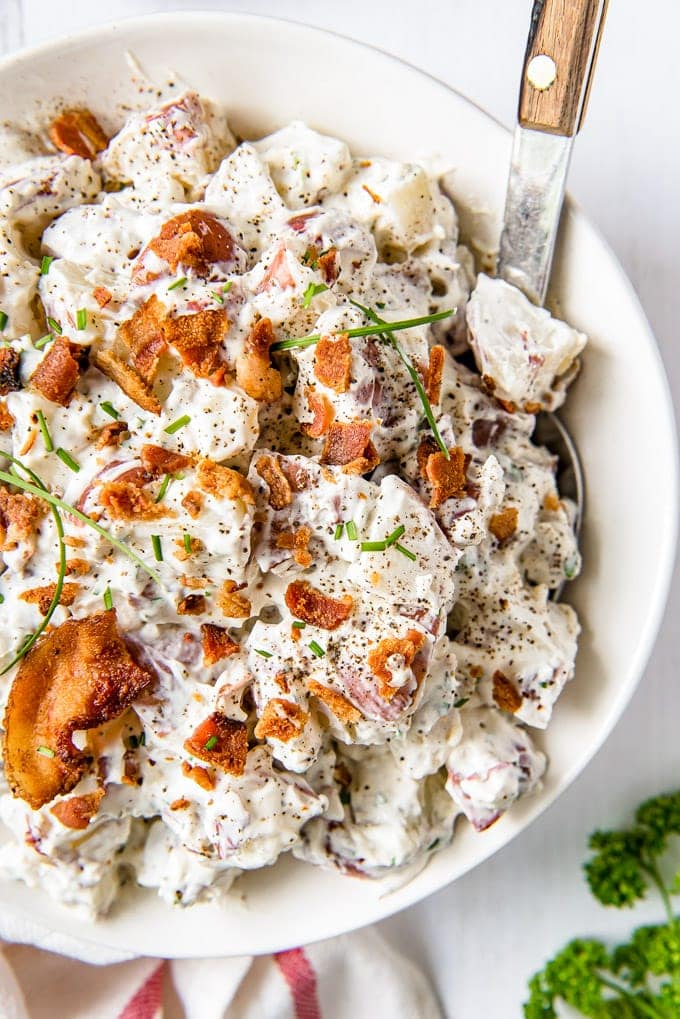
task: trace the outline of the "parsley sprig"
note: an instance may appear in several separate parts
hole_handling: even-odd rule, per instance
[[[644,898],[650,886],[660,893],[666,914],[666,923],[639,927],[628,942],[611,949],[596,939],[574,939],[529,981],[530,997],[524,1007],[525,1019],[556,1019],[562,1002],[583,1016],[601,1019],[671,1019],[680,1015],[680,916],[675,915],[672,899],[680,893],[680,872],[668,883],[663,875],[667,863],[665,859],[673,839],[680,835],[680,795],[680,791],[648,800],[637,809],[634,826],[626,829],[594,832],[589,843],[595,854],[585,864],[585,874],[592,893],[604,905],[619,908],[631,906]]]

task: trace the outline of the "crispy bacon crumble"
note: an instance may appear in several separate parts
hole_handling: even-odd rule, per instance
[[[338,600],[328,596],[305,581],[295,581],[288,585],[285,596],[286,605],[295,617],[305,622],[331,631],[336,629],[349,618],[353,610],[353,599],[347,595]]]

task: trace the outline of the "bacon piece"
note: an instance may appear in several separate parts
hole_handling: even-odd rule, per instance
[[[142,253],[135,267],[134,274],[136,281],[145,283],[157,278],[157,274],[144,273],[144,256],[149,250],[167,263],[174,274],[180,266],[193,270],[200,277],[208,276],[214,263],[231,261],[234,254],[234,241],[228,230],[213,214],[201,209],[190,209],[174,217],[164,224],[158,236],[152,239]]]
[[[167,341],[176,348],[185,367],[189,368],[196,377],[210,379],[218,385],[223,383],[226,372],[222,357],[223,341],[229,325],[225,309],[208,309],[186,315],[166,318],[164,325],[164,335]]]
[[[312,558],[309,552],[308,547],[311,536],[311,529],[304,525],[293,531],[284,531],[276,538],[276,547],[280,549],[292,550],[294,559],[297,564],[304,568],[310,566],[312,562]]]
[[[185,741],[184,747],[187,752],[211,765],[236,776],[242,775],[245,770],[248,748],[247,728],[245,723],[231,719],[219,712],[214,712],[195,729],[191,737]]]
[[[380,463],[380,459],[370,437],[374,425],[372,421],[355,420],[349,423],[333,422],[329,427],[321,458],[322,463],[333,465],[342,465],[344,473],[363,474],[372,470]]]
[[[501,544],[506,542],[515,534],[518,525],[519,515],[517,507],[504,507],[500,512],[492,515],[489,521],[489,530]]]
[[[66,574],[69,575],[75,574],[80,575],[84,575],[90,572],[91,568],[91,564],[87,560],[80,558],[74,558],[66,562]]]
[[[317,259],[319,268],[323,276],[326,283],[330,285],[336,281],[338,274],[336,263],[337,248],[331,247],[326,251],[321,253]]]
[[[202,788],[207,791],[212,791],[216,785],[214,775],[215,774],[200,766],[192,766],[186,761],[182,763],[182,774],[186,777],[191,779],[195,782]]]
[[[283,472],[280,458],[264,455],[259,457],[255,465],[255,469],[257,473],[267,485],[269,489],[269,504],[272,509],[279,510],[284,508],[292,503],[292,490],[288,479]]]
[[[20,364],[21,356],[19,351],[11,347],[4,347],[0,349],[0,396],[6,396],[11,392],[20,390],[22,386],[20,374]]]
[[[432,435],[428,433],[421,438],[417,451],[417,461],[420,477],[427,481],[427,471],[426,473],[427,462],[430,456],[438,451],[439,447],[436,441]]]
[[[179,615],[198,615],[206,611],[206,599],[204,595],[200,594],[189,594],[179,601],[176,610]]]
[[[51,346],[31,377],[31,385],[50,401],[65,406],[69,404],[87,358],[87,350],[61,335]]]
[[[240,650],[239,644],[233,641],[225,628],[213,624],[207,623],[201,625],[201,631],[203,655],[203,662],[204,666],[210,666],[236,653]]]
[[[347,595],[339,599],[331,598],[305,581],[295,581],[288,585],[285,596],[286,605],[295,617],[308,623],[331,631],[336,629],[349,618],[353,610],[353,599]]]
[[[279,399],[282,392],[282,382],[280,372],[271,365],[270,348],[275,339],[270,319],[262,318],[253,327],[246,340],[242,354],[236,360],[236,381],[248,396],[260,402],[271,403]]]
[[[171,514],[162,504],[155,502],[149,494],[130,480],[108,482],[102,485],[99,494],[99,502],[106,510],[111,519],[128,521],[135,520],[153,520]]]
[[[441,386],[445,361],[445,350],[443,346],[437,345],[432,347],[429,353],[429,363],[428,368],[425,374],[425,387],[428,398],[431,404],[439,404],[441,396]]]
[[[39,640],[23,659],[11,687],[4,719],[5,736],[4,749],[5,774],[13,795],[23,798],[34,809],[71,790],[86,771],[91,759],[85,751],[77,748],[72,741],[73,732],[95,728],[118,717],[153,680],[152,674],[138,665],[130,655],[117,625],[116,612],[112,610],[80,619],[70,619]],[[38,751],[40,747],[52,752],[54,756]]]
[[[191,801],[183,797],[175,800],[170,803],[170,809],[173,811],[188,809],[191,805]]]
[[[13,417],[8,409],[5,401],[0,400],[0,432],[6,432],[11,430],[15,422]]]
[[[179,577],[179,581],[182,585],[191,589],[198,589],[207,587],[210,583],[207,578],[203,577],[190,576],[185,574]],[[184,559],[188,558],[189,554],[185,552]],[[183,559],[178,553],[177,558]],[[184,544],[178,541],[177,544]]]
[[[191,465],[192,461],[189,456],[167,450],[162,447],[152,444],[146,444],[141,447],[140,457],[143,468],[150,474],[155,477],[165,474],[172,474],[183,470]]]
[[[312,679],[308,681],[307,685],[310,692],[325,704],[340,721],[346,724],[353,724],[361,718],[361,712],[348,700],[340,693]]]
[[[199,463],[196,473],[196,480],[200,488],[205,492],[219,499],[227,498],[233,500],[240,499],[248,505],[253,505],[255,501],[253,490],[247,479],[238,471],[220,465],[208,458],[204,458]]]
[[[467,458],[460,446],[449,449],[450,457],[448,461],[441,451],[430,454],[427,459],[425,469],[427,480],[434,486],[429,504],[430,508],[437,508],[446,500],[453,497],[459,498],[465,495]]]
[[[117,335],[129,352],[135,370],[147,385],[151,385],[154,381],[160,360],[167,349],[168,343],[163,329],[167,314],[165,307],[154,294],[127,320],[122,323],[118,329]]]
[[[29,604],[36,604],[41,615],[46,615],[48,611],[56,590],[56,584],[53,583],[42,587],[38,587],[24,591],[19,595],[19,599]],[[80,585],[73,582],[64,582],[58,604],[68,607],[72,605],[80,590]]]
[[[12,493],[5,486],[0,486],[0,551],[8,551],[16,547],[19,543],[30,540],[35,533],[37,523],[44,515],[46,511],[45,504],[31,495],[22,493]]]
[[[543,507],[546,511],[553,512],[557,512],[561,507],[561,503],[556,493],[552,492],[545,495],[543,502]]]
[[[112,293],[107,288],[100,286],[96,286],[93,291],[93,295],[99,307],[102,309],[110,303],[113,297]]]
[[[98,153],[106,148],[109,140],[94,115],[87,108],[74,108],[63,111],[51,124],[49,128],[49,137],[56,148],[69,155],[77,155],[82,158],[92,160]]]
[[[181,504],[191,517],[195,519],[199,516],[202,510],[204,501],[204,497],[202,493],[195,490],[190,490],[184,497]]]
[[[492,679],[492,693],[493,699],[499,708],[504,711],[514,714],[521,707],[523,700],[522,696],[511,680],[506,677],[503,673],[498,670],[494,672]]]
[[[351,369],[352,352],[348,336],[344,334],[335,339],[324,337],[317,343],[315,351],[314,374],[318,381],[339,394],[345,393],[349,389]]]
[[[230,618],[249,618],[251,611],[251,601],[237,590],[237,584],[232,580],[226,580],[222,585],[217,596],[217,604],[225,617]]]
[[[92,819],[98,811],[101,800],[106,793],[102,787],[92,793],[76,796],[60,801],[52,807],[50,812],[66,827],[75,830],[83,830],[87,829]]]
[[[311,423],[303,426],[305,433],[313,438],[318,438],[325,434],[334,420],[335,414],[334,408],[324,393],[318,393],[313,389],[307,387],[306,394],[309,407],[313,414],[313,419]]]
[[[368,664],[371,671],[379,681],[380,685],[379,690],[381,696],[386,700],[391,700],[400,689],[391,685],[392,674],[388,667],[388,659],[394,656],[400,656],[405,666],[410,667],[417,653],[425,642],[425,635],[415,630],[408,630],[405,638],[383,638],[378,645],[370,650],[368,656]]]
[[[131,367],[110,351],[103,350],[91,354],[91,360],[100,371],[117,384],[130,399],[143,409],[153,414],[160,415],[161,407],[150,387],[135,369]]]
[[[272,738],[283,742],[287,742],[299,736],[304,729],[310,717],[300,706],[284,698],[272,698],[265,706],[261,716],[254,730],[256,738],[261,739]]]
[[[128,423],[124,421],[115,421],[102,427],[97,433],[96,444],[96,449],[102,449],[111,446],[118,447],[128,433],[129,435]]]

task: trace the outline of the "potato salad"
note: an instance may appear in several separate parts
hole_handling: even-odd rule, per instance
[[[63,108],[39,131],[4,128],[0,177],[0,578],[2,743],[0,871],[96,915],[108,910],[125,883],[152,888],[167,902],[185,905],[223,893],[242,872],[272,865],[282,853],[350,875],[377,878],[419,866],[451,841],[460,814],[481,834],[520,798],[536,789],[547,764],[531,735],[548,725],[554,704],[573,673],[579,627],[574,611],[551,594],[580,571],[573,507],[556,486],[556,456],[531,441],[537,413],[560,407],[586,339],[499,279],[475,274],[472,254],[459,243],[455,209],[439,179],[420,164],[353,155],[345,143],[296,121],[257,141],[237,141],[217,105],[187,90],[118,121],[104,111]]]

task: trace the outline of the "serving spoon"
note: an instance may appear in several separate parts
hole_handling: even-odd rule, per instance
[[[523,291],[530,300],[542,307],[547,292],[573,142],[583,123],[609,0],[534,0],[519,96],[518,123],[515,130],[497,274]],[[555,414],[543,413],[537,416],[534,437],[557,456],[560,490],[575,501],[576,507],[575,530],[579,534],[584,504],[584,476],[576,445],[562,421]]]

